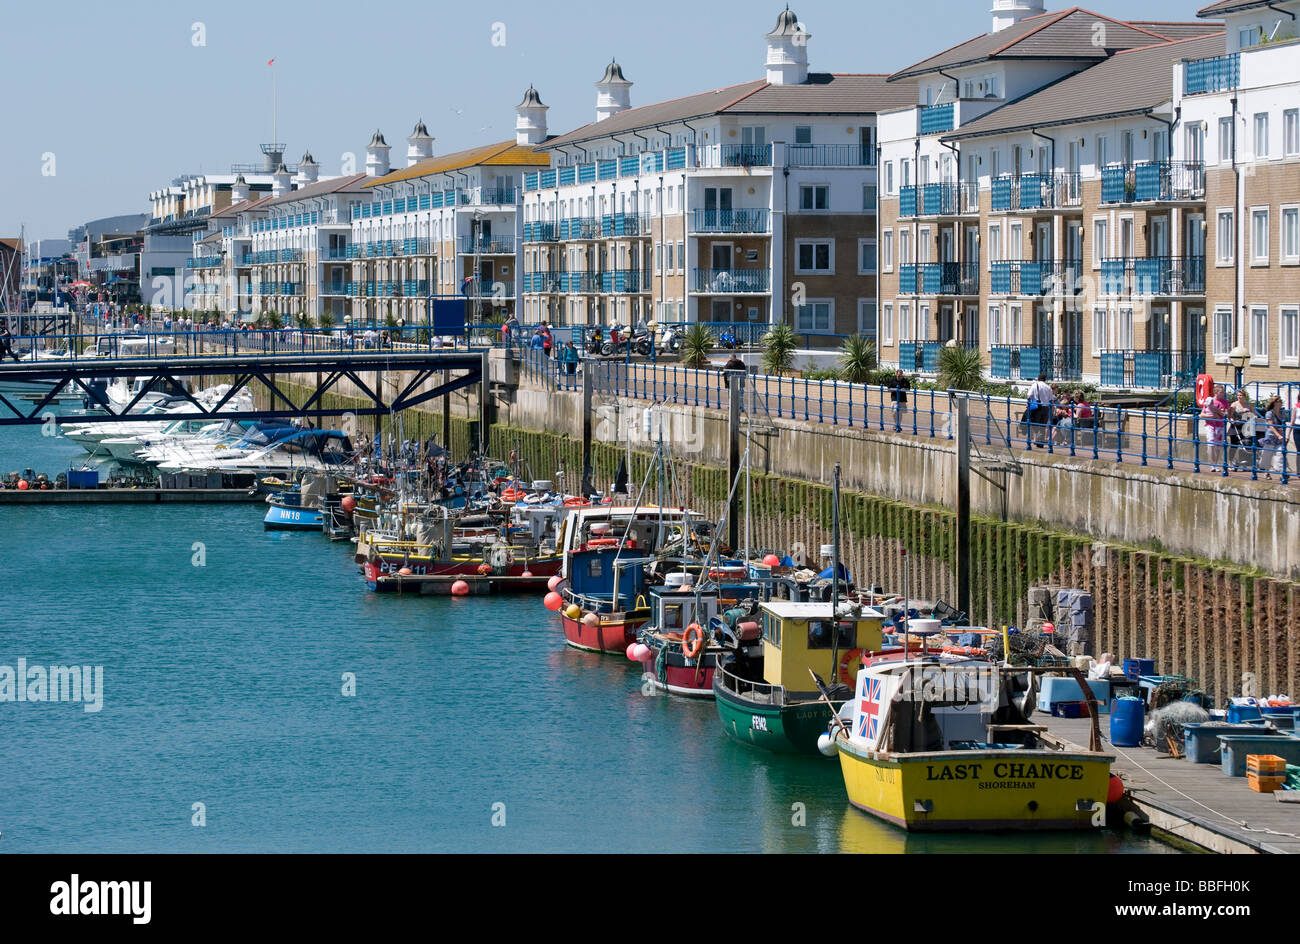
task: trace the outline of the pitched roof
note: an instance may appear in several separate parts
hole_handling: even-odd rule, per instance
[[[4,244],[14,251],[17,252],[21,251],[22,246],[21,241],[18,237],[0,237],[0,244]]]
[[[426,159],[365,183],[365,188],[419,177],[477,166],[512,166],[549,167],[550,161],[549,155],[542,154],[531,145],[518,145],[513,140],[472,148]]]
[[[542,147],[551,148],[661,125],[724,114],[806,114],[811,115],[870,114],[915,103],[915,91],[909,86],[888,85],[885,75],[810,73],[806,83],[779,85],[762,80],[756,80],[627,110],[600,121],[584,125],[568,133],[548,139]]]
[[[1267,7],[1285,0],[1219,0],[1219,2],[1212,3],[1197,12],[1197,16],[1204,18],[1228,13],[1243,12],[1251,9]]]
[[[1155,30],[1137,26],[1075,7],[1068,10],[1036,15],[997,32],[981,35],[895,73],[890,77],[891,81],[996,59],[1064,59],[1101,60],[1119,50],[1143,46],[1172,38]],[[1103,47],[1095,44],[1097,23],[1105,26]]]
[[[1173,22],[1151,21],[1127,21],[1132,25],[1161,34],[1172,40],[1178,40],[1199,37],[1222,31],[1223,27],[1222,21],[1212,22]]]
[[[1123,115],[1141,114],[1172,99],[1172,64],[1177,60],[1207,57],[1222,49],[1223,32],[1207,36],[1159,44],[1118,53],[1109,59],[998,108],[946,135],[944,140],[959,140],[1029,129],[1038,129]]]
[[[235,215],[258,207],[268,202],[273,198],[268,194],[234,204],[212,214],[207,218],[212,219]]]
[[[277,197],[271,197],[262,201],[263,208],[269,208],[276,205],[337,192],[360,192],[360,182],[365,179],[366,174],[355,174],[319,181],[304,186],[298,189],[289,191]]]

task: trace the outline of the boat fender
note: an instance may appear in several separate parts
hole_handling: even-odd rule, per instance
[[[682,649],[685,656],[694,659],[699,655],[703,647],[704,639],[704,632],[698,623],[691,623],[687,628],[682,643]]]
[[[841,682],[851,688],[856,687],[856,678],[850,671],[850,667],[856,662],[860,660],[863,654],[863,650],[858,647],[847,652],[838,667],[838,677]]]

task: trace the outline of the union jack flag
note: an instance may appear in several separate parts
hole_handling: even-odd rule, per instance
[[[862,683],[861,701],[859,709],[859,725],[858,736],[870,740],[874,740],[878,733],[880,705],[883,683],[881,679],[865,676]]]

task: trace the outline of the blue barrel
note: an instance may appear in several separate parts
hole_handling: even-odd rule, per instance
[[[1140,698],[1126,696],[1117,698],[1113,701],[1110,723],[1110,739],[1113,745],[1119,747],[1138,747],[1142,740],[1144,723],[1144,703]]]

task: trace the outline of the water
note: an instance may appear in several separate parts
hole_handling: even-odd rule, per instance
[[[1166,848],[1122,833],[1066,834],[1028,837],[908,836],[847,806],[837,762],[760,754],[722,736],[713,704],[642,695],[636,668],[624,659],[588,655],[565,647],[553,617],[535,597],[454,599],[377,596],[366,591],[351,559],[351,546],[311,534],[265,533],[258,505],[0,507],[0,548],[7,614],[0,630],[0,665],[103,665],[104,709],[90,714],[74,703],[0,703],[5,736],[0,742],[0,849],[11,852],[254,851],[428,851],[1147,852]],[[0,430],[0,471],[33,466],[54,476],[79,449],[26,428]],[[342,696],[343,673],[356,673],[356,697]],[[203,544],[204,566],[193,566],[196,542]],[[804,804],[805,825],[795,825],[795,804]],[[207,825],[191,825],[201,802]]]

